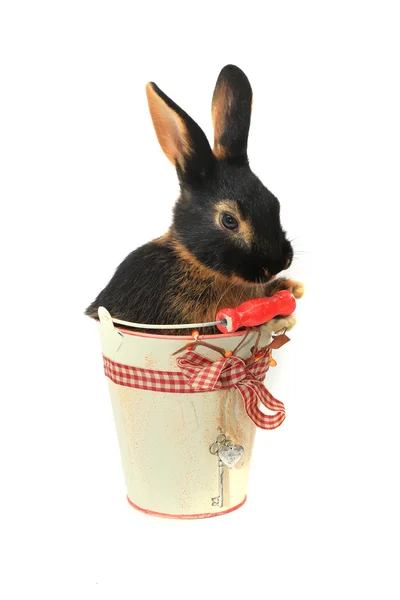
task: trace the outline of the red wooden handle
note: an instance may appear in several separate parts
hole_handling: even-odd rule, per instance
[[[296,307],[296,302],[292,293],[287,290],[282,290],[270,297],[264,297],[251,300],[245,302],[235,309],[231,308],[222,309],[217,313],[216,320],[218,321],[223,319],[227,322],[225,326],[221,325],[217,325],[218,329],[223,333],[228,333],[237,331],[241,327],[252,327],[262,325],[278,315],[287,316],[293,313]]]

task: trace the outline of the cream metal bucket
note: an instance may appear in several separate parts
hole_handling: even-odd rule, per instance
[[[137,509],[159,516],[179,518],[197,518],[215,516],[235,510],[245,503],[248,478],[256,427],[245,411],[241,395],[235,388],[195,393],[164,393],[125,387],[107,379],[109,387],[129,501]],[[163,371],[179,371],[174,353],[192,339],[188,336],[178,336],[143,334],[117,328],[106,310],[99,310],[99,328],[103,355],[116,363],[141,368]],[[209,451],[219,434],[226,434],[234,444],[244,447],[243,456],[233,468],[224,467],[221,474],[218,458]],[[234,350],[245,333],[235,333],[201,337],[227,350]],[[237,353],[240,358],[247,358],[256,340],[257,332],[251,332]],[[219,494],[219,479],[222,473],[223,493],[223,506],[214,506],[213,501]],[[202,346],[195,351],[215,361],[215,351]],[[270,331],[264,330],[258,344],[265,347],[271,340]]]

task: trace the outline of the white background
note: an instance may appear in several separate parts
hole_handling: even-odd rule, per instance
[[[2,598],[22,598],[216,598],[325,599],[399,599],[399,468],[398,295],[399,107],[399,23],[395,2],[254,2],[148,3],[88,1],[22,2],[3,2],[0,12],[2,302],[1,495]],[[151,79],[197,120],[211,139],[211,96],[220,69],[231,62],[245,70],[255,91],[249,152],[252,168],[282,202],[282,219],[298,253],[290,274],[306,283],[307,294],[298,304],[298,323],[287,346],[279,352],[277,368],[268,376],[270,390],[286,404],[288,418],[279,430],[258,433],[247,503],[241,510],[221,518],[184,522],[147,517],[128,507],[96,326],[82,314],[128,252],[167,230],[178,188],[175,172],[156,143],[143,88]]]

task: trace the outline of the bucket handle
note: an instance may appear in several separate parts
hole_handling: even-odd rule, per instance
[[[115,344],[114,350],[115,354],[120,348],[124,340],[124,336],[123,333],[116,329],[113,322],[112,318],[110,314],[105,307],[100,306],[98,309],[98,315],[100,323],[100,327],[101,331],[108,339],[112,338],[113,345]]]

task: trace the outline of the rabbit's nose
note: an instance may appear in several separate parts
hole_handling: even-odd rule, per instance
[[[289,257],[286,261],[285,265],[283,270],[285,270],[289,268],[291,264],[291,262],[292,262],[290,258]]]

